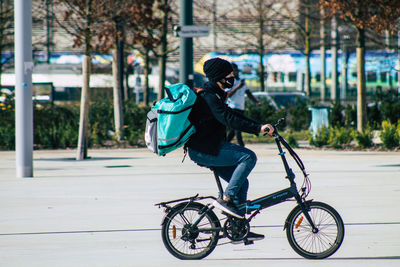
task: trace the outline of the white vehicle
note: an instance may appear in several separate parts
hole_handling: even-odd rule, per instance
[[[288,109],[295,106],[299,104],[306,103],[307,98],[305,94],[302,92],[252,92],[253,95],[258,99],[264,98],[267,99],[276,110],[279,110],[283,108]]]

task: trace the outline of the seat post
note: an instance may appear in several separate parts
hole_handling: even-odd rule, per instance
[[[221,183],[220,178],[217,173],[215,169],[213,168],[210,169],[213,171],[215,178],[218,188],[220,197],[222,198],[223,196],[223,191],[224,193]]]

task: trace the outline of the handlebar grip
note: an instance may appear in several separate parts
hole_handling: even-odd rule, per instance
[[[264,132],[263,136],[267,135],[270,130],[271,129],[267,128],[264,130]]]

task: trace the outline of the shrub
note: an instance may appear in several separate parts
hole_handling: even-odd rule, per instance
[[[299,146],[298,142],[297,141],[295,136],[290,132],[287,138],[287,141],[290,146],[294,148],[298,148]]]
[[[0,121],[0,149],[6,149],[11,150],[15,149],[15,119],[14,98],[11,96],[7,96],[4,102],[0,104],[0,116],[1,120]]]
[[[308,106],[304,103],[303,103],[289,109],[288,112],[289,113],[288,120],[288,127],[293,130],[296,131],[304,130],[308,129],[309,126],[311,121],[311,113],[308,109]]]
[[[316,137],[310,136],[310,137],[309,141],[311,145],[318,147],[321,147],[328,144],[329,138],[329,130],[324,126],[323,126],[316,132],[318,133],[314,136]]]
[[[375,103],[375,104],[369,107],[367,107],[367,112],[368,124],[374,129],[378,129],[382,121],[382,116],[381,112],[379,108],[379,104],[377,103]]]
[[[361,132],[356,131],[358,130],[353,130],[352,136],[356,142],[357,146],[364,148],[368,148],[373,146],[373,132],[371,127],[367,127]]]
[[[344,122],[345,120],[343,114],[344,107],[338,102],[336,102],[332,107],[330,112],[329,121],[329,125],[333,126],[334,127],[339,127],[344,126]]]
[[[376,95],[376,101],[379,105],[379,109],[381,114],[382,120],[387,120],[391,122],[392,123],[396,123],[400,118],[400,97],[398,91],[395,89],[389,89],[391,90],[382,91],[378,91]]]
[[[383,120],[387,120],[393,123],[396,123],[400,118],[400,101],[398,102],[383,102],[381,105],[380,109],[382,114],[382,118]]]
[[[89,145],[95,144],[100,145],[104,145],[104,142],[108,140],[109,138],[108,134],[110,130],[114,130],[113,100],[107,100],[98,101],[91,103],[89,112],[90,132],[90,136]]]
[[[150,109],[150,107],[143,106],[143,107],[136,105],[133,101],[125,102],[124,109],[125,107],[125,115],[124,119],[125,129],[125,136],[127,140],[130,145],[141,145],[140,140],[144,139],[144,133],[147,115],[147,113]]]
[[[383,145],[383,147],[390,149],[394,148],[398,146],[399,146],[400,140],[400,135],[399,130],[400,132],[400,127],[396,127],[396,125],[391,123],[392,122],[386,120],[382,122],[382,130],[380,134],[380,137],[382,141]]]
[[[246,105],[245,112],[246,116],[258,122],[263,123],[270,123],[272,124],[278,121],[278,119],[282,118],[286,118],[286,110],[282,109],[278,111],[276,111],[274,107],[264,98],[260,99],[261,105],[257,106],[252,103],[247,103]],[[286,126],[286,122],[282,124],[282,129]]]
[[[342,145],[347,145],[351,142],[352,138],[352,130],[342,127],[331,127],[330,130],[329,140],[328,142],[331,146],[335,148],[340,148],[344,146]]]
[[[34,143],[40,147],[61,148],[71,147],[76,145],[78,137],[78,127],[79,117],[76,108],[75,110],[71,107],[56,106],[49,104],[42,105],[35,105],[34,114]]]
[[[344,110],[344,126],[347,127],[354,127],[356,124],[357,113],[356,109],[351,106],[352,105],[347,105],[345,109]]]

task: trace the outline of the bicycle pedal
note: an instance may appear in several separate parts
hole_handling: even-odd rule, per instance
[[[245,239],[244,241],[244,245],[250,245],[254,244],[254,241],[249,240]]]

